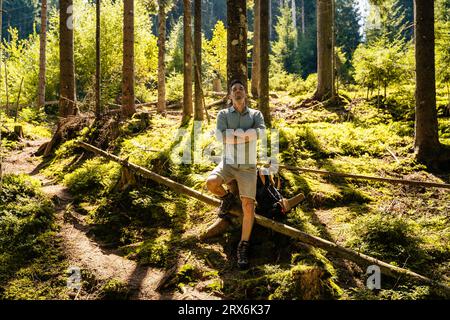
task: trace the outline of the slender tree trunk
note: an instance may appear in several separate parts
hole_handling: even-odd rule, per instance
[[[246,4],[246,0],[227,0],[227,87],[229,87],[230,82],[234,79],[239,79],[244,85],[247,92],[247,27]]]
[[[271,42],[273,40],[272,21],[272,1],[269,1],[269,38]]]
[[[183,19],[184,27],[184,82],[183,93],[184,91],[183,100],[183,119],[186,119],[192,117],[193,110],[192,99],[192,67],[193,63],[192,52],[191,10],[191,0],[183,0],[184,6],[184,15]]]
[[[305,11],[304,0],[301,0],[301,24],[302,24],[301,29],[303,36],[305,33]]]
[[[260,0],[254,0],[254,22],[253,45],[252,63],[251,84],[251,93],[254,98],[259,98],[259,90],[260,74],[261,70],[260,65],[260,24],[261,26],[260,19]]]
[[[314,99],[321,101],[333,99],[335,95],[334,80],[334,37],[333,26],[334,22],[333,17],[334,5],[333,7],[334,0],[317,0],[317,52],[318,82],[317,89],[314,95]]]
[[[46,75],[46,41],[47,19],[47,0],[41,0],[41,21],[40,44],[40,56],[39,73],[38,96],[38,106],[41,107],[45,105],[45,97]]]
[[[5,59],[5,66],[4,64],[5,70],[5,86],[6,104],[6,114],[9,115],[9,90],[8,73],[7,66],[7,62]]]
[[[135,104],[134,81],[135,83],[134,58],[134,0],[124,0],[124,8],[123,31],[123,65],[122,70],[123,74],[122,85],[122,115],[125,117],[131,117],[136,111]]]
[[[296,30],[297,30],[297,21],[296,8],[296,4],[295,0],[292,0],[291,8],[291,12],[293,24],[293,29]],[[295,33],[296,37],[294,44],[294,47],[297,48],[298,42],[297,36],[297,32]]]
[[[100,37],[100,33],[101,29],[100,25],[101,11],[101,0],[96,0],[96,73],[95,78],[96,76],[95,92],[96,96],[95,97],[95,113],[97,118],[101,117],[102,112],[101,101],[101,56]]]
[[[259,91],[260,95],[259,100],[260,103],[259,108],[263,114],[266,124],[269,128],[271,124],[271,119],[269,101],[269,49],[270,45],[269,38],[269,4],[270,0],[260,0],[260,53],[261,57],[260,64],[260,76]]]
[[[195,108],[194,119],[200,121],[204,119],[203,105],[203,101],[201,85],[202,85],[201,80],[202,80],[201,76],[202,56],[201,58],[202,46],[202,35],[201,31],[202,17],[201,9],[202,11],[201,0],[195,0],[194,6],[195,4],[194,31],[194,43],[195,65],[195,71],[196,76],[194,77],[195,81],[195,95],[194,104]]]
[[[416,70],[416,89],[415,96],[416,100],[415,115],[415,142],[414,142],[416,157],[421,163],[428,163],[435,157],[436,157],[441,146],[438,139],[438,129],[436,103],[435,68],[435,50],[434,19],[434,0],[414,0],[414,6],[415,28],[415,48]]]
[[[157,111],[160,113],[166,113],[166,94],[165,71],[165,55],[166,47],[165,49],[166,27],[166,0],[159,0],[158,23],[158,96]]]
[[[61,117],[66,117],[76,115],[77,111],[76,106],[75,81],[74,59],[73,24],[73,0],[60,0],[60,77],[60,109],[59,113]]]

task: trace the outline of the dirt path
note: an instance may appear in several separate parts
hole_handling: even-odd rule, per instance
[[[131,299],[218,299],[209,294],[187,287],[183,293],[175,292],[168,294],[161,294],[155,291],[156,285],[165,274],[163,270],[141,266],[136,263],[117,254],[114,250],[102,248],[99,244],[91,239],[87,234],[89,227],[84,221],[84,216],[71,209],[72,197],[67,188],[52,181],[38,173],[36,169],[40,162],[40,158],[34,157],[34,153],[45,140],[26,141],[24,149],[11,152],[9,156],[4,159],[4,173],[22,173],[31,175],[42,181],[42,191],[56,202],[56,218],[60,229],[58,235],[62,239],[65,252],[70,266],[75,266],[92,274],[99,283],[105,283],[109,280],[114,279],[126,284],[131,294]],[[78,297],[89,299],[88,295]]]

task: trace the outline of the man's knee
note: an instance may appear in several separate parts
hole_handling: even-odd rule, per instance
[[[212,176],[209,176],[206,182],[207,187],[209,191],[213,191],[214,190],[223,184],[223,180],[221,177],[214,175],[210,175]]]

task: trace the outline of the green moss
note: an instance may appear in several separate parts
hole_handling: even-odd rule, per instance
[[[247,279],[241,279],[236,282],[233,294],[236,299],[265,299],[288,300],[311,300],[338,297],[341,292],[326,271],[320,267],[308,265],[302,263],[293,266],[287,269],[274,265],[266,265],[258,268],[261,275]],[[224,289],[227,293],[230,289],[225,285]]]
[[[167,235],[163,235],[154,239],[150,239],[143,242],[136,250],[135,257],[140,264],[156,267],[164,268],[169,266],[170,260],[174,255],[174,253],[171,249],[171,244],[170,239]]]
[[[182,266],[181,266],[176,275],[176,278],[175,283],[180,284],[184,284],[189,285],[193,284],[200,278],[201,274],[197,267],[191,264],[186,264]]]
[[[384,261],[409,268],[426,271],[429,258],[420,245],[423,241],[418,235],[418,224],[408,218],[390,217],[380,214],[370,214],[357,218],[354,222],[352,227],[353,235],[348,239],[347,244],[361,252],[368,254]]]
[[[115,279],[110,279],[102,286],[99,292],[100,298],[106,300],[121,300],[128,299],[130,294],[130,292],[127,286],[127,284],[122,282],[122,281]]]
[[[117,182],[120,176],[120,165],[112,161],[106,162],[100,158],[95,158],[86,161],[82,166],[71,173],[65,175],[63,182],[73,194],[94,193],[97,197],[103,193],[107,192],[113,188]]]
[[[392,289],[370,290],[366,288],[355,288],[350,290],[346,290],[344,295],[347,299],[358,300],[413,300],[434,299],[439,298],[438,292],[434,291],[429,286],[399,285],[396,289]]]
[[[35,179],[22,175],[5,175],[0,193],[0,299],[67,299],[65,277],[64,277],[66,265],[65,257],[62,252],[60,241],[57,237],[54,221],[54,210],[51,202],[43,196],[39,188],[40,183]]]

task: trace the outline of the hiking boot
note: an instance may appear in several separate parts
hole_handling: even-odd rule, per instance
[[[222,201],[218,211],[218,216],[221,218],[229,218],[229,211],[234,203],[236,199],[235,195],[233,193],[229,192],[225,195],[225,196],[221,198]]]
[[[238,265],[240,269],[247,269],[249,265],[248,259],[249,243],[248,241],[240,241],[237,250]]]

